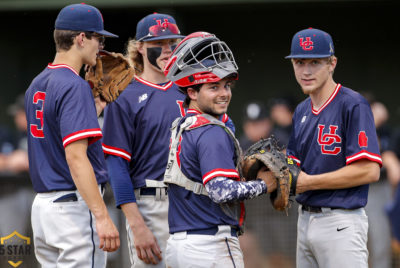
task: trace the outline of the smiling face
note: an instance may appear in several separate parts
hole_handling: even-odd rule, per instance
[[[188,88],[187,92],[189,97],[191,101],[189,105],[189,108],[195,109],[203,113],[209,114],[217,118],[221,115],[227,112],[228,107],[232,96],[231,88],[232,84],[232,78],[226,78],[216,82],[203,84],[198,92],[192,88]]]
[[[147,69],[151,69],[157,72],[164,73],[162,71],[178,42],[178,39],[164,39],[162,40],[150,41],[142,42],[139,47],[138,51],[142,54],[143,58],[144,68]]]
[[[292,62],[296,79],[300,85],[304,93],[308,95],[315,93],[325,86],[328,81],[332,80],[333,72],[336,66],[337,61],[336,57],[333,56],[329,58],[300,59],[292,59]]]

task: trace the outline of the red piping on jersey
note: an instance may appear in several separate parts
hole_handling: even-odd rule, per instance
[[[187,113],[201,114],[201,112],[195,109],[187,109]]]
[[[88,141],[88,145],[89,145],[95,142],[101,138],[102,138],[102,134],[101,129],[85,129],[87,130],[83,130],[72,133],[64,137],[63,142],[64,149],[68,144],[69,144],[75,141],[87,138],[89,138]]]
[[[199,114],[203,114],[201,112],[195,109],[187,109],[187,113]],[[229,117],[226,113],[224,113],[221,120],[224,124],[225,123],[228,121]]]
[[[363,150],[351,156],[347,157],[346,158],[346,165],[348,165],[352,163],[361,159],[367,159],[371,161],[376,162],[382,167],[382,161],[381,156],[373,153],[371,153],[365,150]]]
[[[204,185],[213,178],[218,177],[225,177],[236,178],[240,178],[238,173],[237,170],[233,169],[214,169],[205,174],[204,175],[202,179]]]
[[[135,78],[137,81],[149,86],[165,91],[169,89],[173,84],[173,83],[174,82],[170,81],[166,84],[163,86],[158,85],[151,82],[145,80],[137,76],[135,76]]]
[[[296,163],[297,166],[300,166],[301,162],[299,159],[292,155],[290,155],[287,157],[293,159]]]
[[[225,114],[223,116],[221,121],[224,123],[226,123],[227,122],[229,117],[228,116],[225,112]]]
[[[177,165],[178,163],[179,168],[181,168],[181,162],[180,158],[181,148],[181,144],[183,137],[181,134],[179,141],[179,144],[177,148],[176,156],[177,160]]]
[[[128,152],[124,150],[119,148],[106,145],[103,142],[102,147],[104,154],[106,154],[118,156],[128,161],[132,160],[131,159],[131,154]]]
[[[243,201],[241,201],[240,204],[240,210],[239,225],[241,227],[243,226],[245,218],[245,206]]]
[[[337,84],[337,85],[334,91],[328,100],[317,110],[316,111],[313,107],[312,101],[311,104],[312,112],[314,115],[318,115],[336,96],[339,91],[340,87],[341,89],[341,84]]]
[[[72,71],[78,76],[79,76],[78,72],[71,67],[65,64],[58,64],[54,65],[50,63],[49,63],[47,67],[50,69],[66,68],[71,70]]]

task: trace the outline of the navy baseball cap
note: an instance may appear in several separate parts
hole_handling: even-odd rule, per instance
[[[147,16],[142,19],[138,22],[136,31],[136,35],[135,39],[138,41],[150,41],[166,39],[174,39],[183,38],[186,36],[181,35],[178,27],[175,20],[172,16],[165,14],[161,14],[155,13]]]
[[[80,4],[75,4],[69,5],[63,8],[59,13],[55,22],[55,29],[60,30],[68,30],[79,31],[94,32],[104,36],[113,37],[118,37],[118,36],[109,32],[104,30],[103,18],[100,12],[96,7],[82,3]]]
[[[312,28],[310,28],[297,32],[293,37],[291,47],[291,54],[284,58],[325,58],[334,55],[334,47],[333,42],[331,36],[327,33],[321,30]]]

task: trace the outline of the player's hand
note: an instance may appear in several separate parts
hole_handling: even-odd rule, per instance
[[[266,183],[267,187],[267,192],[270,193],[277,189],[277,181],[272,172],[270,171],[264,166],[259,170],[257,174],[257,178],[259,178],[263,180]]]
[[[96,107],[97,116],[98,118],[106,106],[107,104],[107,103],[100,95],[94,98]]]
[[[162,257],[161,250],[159,246],[155,237],[151,231],[145,224],[142,224],[138,226],[131,226],[134,238],[134,243],[139,260],[140,259],[147,264],[158,264]]]
[[[100,239],[100,244],[99,248],[103,250],[103,251],[112,252],[117,250],[120,246],[119,232],[118,231],[114,224],[109,216],[102,219],[96,219],[96,227],[98,235]]]

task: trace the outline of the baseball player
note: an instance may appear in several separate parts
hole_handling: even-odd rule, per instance
[[[103,46],[104,37],[118,37],[104,30],[102,16],[98,9],[92,6],[83,4],[74,4],[65,7],[60,11],[55,22],[54,38],[57,52],[54,59],[32,82],[25,94],[25,103],[28,128],[28,148],[30,175],[34,189],[37,193],[32,206],[32,224],[36,258],[43,267],[106,267],[106,251],[116,251],[120,245],[119,234],[108,213],[102,197],[103,187],[107,180],[106,164],[99,139],[103,136],[95,113],[100,114],[102,105],[98,97],[96,106],[89,84],[78,75],[83,64],[94,65],[96,61],[96,55]]]
[[[129,251],[132,267],[166,267],[163,258],[168,237],[168,224],[167,220],[168,200],[166,194],[166,187],[162,182],[168,156],[169,129],[173,120],[178,117],[183,115],[183,103],[184,95],[179,91],[177,86],[167,79],[162,70],[178,41],[182,36],[173,17],[166,14],[150,14],[138,22],[135,39],[129,41],[127,48],[127,57],[136,70],[137,74],[118,99],[106,108],[103,127],[104,135],[103,148],[106,158],[117,207],[121,208],[127,219],[126,223]]]
[[[275,179],[264,170],[257,173],[259,179],[248,182],[241,182],[236,166],[240,147],[231,130],[220,120],[220,116],[226,114],[232,94],[231,89],[232,82],[238,78],[238,69],[231,52],[226,44],[213,35],[205,32],[196,32],[186,37],[178,46],[167,63],[165,71],[167,77],[176,83],[186,95],[186,101],[189,106],[185,116],[174,121],[172,129],[170,154],[164,180],[169,184],[169,210],[168,219],[171,235],[167,242],[166,257],[167,267],[244,267],[243,256],[239,245],[238,234],[243,223],[244,209],[242,201],[272,191],[276,188]]]
[[[372,113],[368,102],[358,93],[333,81],[333,73],[337,63],[332,39],[329,34],[321,30],[309,28],[296,33],[292,39],[291,54],[285,58],[291,59],[296,79],[305,94],[310,96],[297,106],[293,119],[293,127],[286,154],[295,161],[302,169],[297,182],[297,201],[300,205],[299,210],[297,248],[297,267],[368,267],[367,233],[368,221],[364,208],[367,202],[368,184],[378,181],[380,167],[382,163]]]

